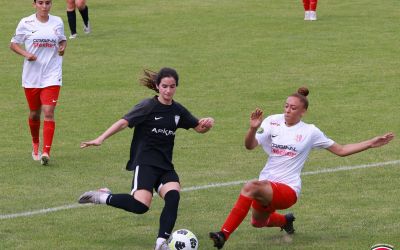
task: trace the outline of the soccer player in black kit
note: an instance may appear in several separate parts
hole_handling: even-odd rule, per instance
[[[170,68],[163,68],[157,73],[148,70],[144,70],[144,77],[139,81],[145,86],[157,92],[156,96],[143,100],[138,104],[121,119],[116,122],[97,138],[91,141],[81,143],[81,148],[92,146],[100,146],[104,140],[127,127],[135,128],[130,151],[130,159],[127,164],[126,169],[134,171],[131,194],[114,194],[107,188],[86,192],[79,197],[79,203],[86,203],[105,204],[137,214],[142,214],[148,211],[152,200],[154,190],[164,199],[165,205],[160,216],[160,226],[158,236],[156,241],[155,250],[167,249],[166,241],[172,232],[177,217],[180,195],[180,187],[179,178],[174,168],[172,160],[175,132],[178,128],[188,129],[192,128],[199,133],[204,133],[211,129],[214,123],[213,117],[197,119],[183,106],[173,99],[179,79],[177,72]]]

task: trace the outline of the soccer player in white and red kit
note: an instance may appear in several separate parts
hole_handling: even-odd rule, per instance
[[[42,165],[48,165],[55,127],[54,112],[58,99],[60,88],[62,84],[62,59],[66,46],[66,38],[64,34],[64,25],[61,18],[49,14],[52,4],[52,0],[34,0],[33,5],[36,10],[36,13],[22,19],[19,23],[15,33],[11,40],[10,49],[24,57],[22,77],[22,82],[30,111],[28,120],[32,138],[32,143],[33,147],[32,156],[34,160],[41,160]],[[41,111],[44,113],[43,132],[43,149],[41,154],[39,150],[39,136]]]
[[[250,120],[250,127],[245,138],[245,147],[250,150],[260,145],[269,156],[266,165],[260,173],[259,179],[246,183],[242,189],[238,199],[219,232],[210,232],[210,237],[214,243],[214,247],[221,249],[226,241],[243,220],[252,206],[252,225],[257,228],[266,227],[278,227],[290,234],[294,233],[293,221],[296,219],[292,213],[284,215],[277,213],[276,210],[287,209],[296,203],[301,191],[301,183],[300,174],[311,150],[315,148],[324,148],[339,156],[347,156],[368,149],[382,146],[390,142],[394,137],[394,133],[388,133],[368,140],[353,144],[341,145],[328,138],[315,125],[304,123],[301,119],[308,109],[308,89],[303,87],[287,98],[283,114],[272,115],[263,120],[263,113],[259,108],[252,112]]]

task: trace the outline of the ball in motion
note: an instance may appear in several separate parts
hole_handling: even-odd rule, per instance
[[[173,232],[173,233],[168,240],[168,247],[172,250],[197,250],[199,245],[198,241],[196,237],[190,230],[184,229],[180,229]]]

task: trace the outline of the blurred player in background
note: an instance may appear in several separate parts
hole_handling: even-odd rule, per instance
[[[79,197],[79,203],[86,203],[105,204],[137,214],[143,214],[149,210],[153,196],[153,190],[158,193],[160,197],[164,199],[165,205],[160,216],[160,225],[155,247],[156,250],[168,248],[166,241],[171,234],[176,221],[180,197],[180,182],[172,161],[175,133],[178,128],[188,129],[192,128],[199,133],[204,133],[211,129],[214,123],[212,118],[197,119],[183,106],[173,100],[179,78],[177,72],[170,68],[163,68],[157,73],[146,70],[141,81],[143,85],[155,91],[158,95],[140,102],[135,107],[97,138],[91,141],[81,143],[81,148],[92,146],[99,146],[109,137],[127,127],[135,128],[130,151],[130,159],[127,164],[126,169],[134,171],[132,186],[130,194],[112,194],[107,188],[86,192]]]
[[[36,10],[36,13],[22,19],[17,26],[16,31],[11,40],[10,46],[11,50],[24,57],[22,77],[22,83],[30,111],[28,120],[32,138],[32,156],[34,160],[41,160],[42,165],[47,165],[50,158],[50,151],[52,144],[55,127],[54,112],[58,99],[60,88],[62,84],[62,59],[66,46],[66,38],[64,34],[64,25],[61,18],[49,14],[52,4],[52,0],[33,0],[33,6]],[[42,111],[44,113],[43,132],[43,147],[42,154],[39,150],[39,135],[41,120],[40,120]]]
[[[317,19],[316,8],[317,10],[317,4],[318,0],[303,0],[303,4],[305,13],[304,20],[311,21],[316,21]]]
[[[305,123],[301,120],[308,108],[308,101],[307,96],[309,92],[307,88],[303,87],[295,93],[289,96],[286,101],[283,114],[272,115],[263,120],[263,113],[259,108],[252,112],[250,119],[250,127],[245,137],[245,147],[250,150],[260,145],[269,156],[266,164],[259,176],[259,180],[250,181],[244,185],[238,199],[219,232],[212,232],[208,235],[214,243],[214,247],[221,249],[230,236],[241,223],[252,206],[252,216],[251,223],[255,228],[270,227],[278,227],[290,234],[294,234],[293,222],[295,218],[291,212],[283,216],[275,211],[289,208],[296,203],[301,191],[301,183],[300,174],[311,150],[315,148],[324,148],[339,156],[348,156],[368,149],[382,146],[390,142],[394,137],[393,133],[388,133],[368,140],[353,144],[341,145],[328,138],[315,125]]]
[[[89,21],[89,16],[88,7],[86,4],[86,0],[66,0],[67,4],[67,13],[68,23],[70,28],[71,34],[68,39],[73,39],[77,37],[76,24],[76,14],[75,9],[77,8],[78,9],[83,20],[84,27],[83,30],[85,34],[89,34],[91,31],[91,29]]]

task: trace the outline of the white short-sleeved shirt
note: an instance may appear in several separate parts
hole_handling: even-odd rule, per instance
[[[282,114],[272,115],[264,119],[256,134],[256,138],[259,144],[269,156],[266,164],[259,176],[259,180],[266,180],[286,184],[296,191],[298,197],[301,191],[301,181],[300,174],[311,149],[316,148],[327,148],[333,145],[334,141],[325,136],[315,125],[305,123],[301,121],[295,125],[290,127],[286,126],[283,113]]]
[[[11,40],[11,43],[24,44],[26,51],[33,54],[37,57],[37,61],[29,61],[25,58],[23,66],[22,81],[22,86],[26,88],[42,88],[55,85],[62,85],[62,56],[58,56],[58,48],[61,41],[66,40],[64,33],[64,25],[62,20],[60,17],[49,15],[49,19],[45,24],[36,19],[36,14],[32,14],[31,16],[22,18],[18,25],[15,33]]]

